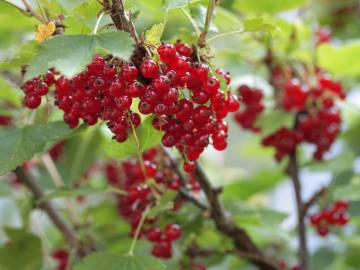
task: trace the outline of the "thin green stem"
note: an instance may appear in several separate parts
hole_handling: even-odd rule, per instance
[[[112,187],[111,186],[111,191],[119,195],[125,196],[129,195],[127,194],[129,193],[124,190],[118,188]]]
[[[140,149],[140,141],[138,137],[134,126],[130,118],[129,117],[129,121],[133,135],[137,146],[137,155],[140,165],[141,168],[144,176],[146,179],[146,171],[143,158]]]
[[[143,213],[139,223],[136,229],[133,241],[132,242],[131,246],[129,250],[128,255],[132,256],[133,254],[134,256],[134,252],[136,245],[137,241],[140,235],[141,230],[144,224],[150,208],[148,206]]]
[[[217,2],[217,0],[209,0],[209,2],[207,10],[206,18],[203,31],[201,33],[199,36],[198,43],[199,47],[202,48],[206,46],[206,38],[209,31],[209,29],[214,12]]]
[[[44,21],[48,21],[48,18],[45,13],[42,7],[41,8],[41,3],[40,5],[39,0],[36,0],[37,5],[40,11],[42,17]]]
[[[236,30],[229,32],[216,35],[207,39],[207,42],[211,42],[217,39],[233,35],[237,34],[241,34],[245,32],[243,29],[239,29],[241,30]]]
[[[183,8],[181,8],[181,10],[183,13],[187,18],[192,25],[195,30],[197,35],[200,35],[201,32],[199,28],[194,20],[187,10]]]
[[[103,12],[102,11],[97,19],[93,32],[93,34],[96,34],[98,30],[100,23],[105,13]]]
[[[168,17],[168,11],[165,15],[163,23],[163,27],[162,31],[160,35],[160,40],[163,34],[167,23]]]

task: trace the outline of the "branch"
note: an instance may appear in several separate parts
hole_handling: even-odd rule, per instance
[[[22,0],[22,2],[26,8],[26,11],[30,13],[29,14],[40,21],[40,22],[45,23],[46,23],[46,20],[41,16],[35,12],[35,11],[27,0]]]
[[[202,48],[206,46],[206,39],[209,29],[213,14],[218,0],[209,0],[209,4],[208,5],[206,19],[204,27],[204,29],[200,35],[199,37],[198,44],[199,47]]]
[[[321,189],[314,193],[312,197],[306,202],[304,202],[303,211],[303,216],[305,217],[307,214],[309,209],[324,195],[325,195],[328,189],[328,187],[324,186],[326,187],[322,187]]]
[[[299,247],[299,253],[300,265],[302,270],[309,270],[309,257],[307,244],[307,240],[304,211],[305,207],[301,197],[301,193],[302,189],[301,184],[299,177],[299,171],[296,153],[296,149],[294,152],[290,153],[289,158],[289,162],[287,170],[288,175],[290,176],[293,184],[296,199],[297,211],[298,225]]]
[[[21,167],[17,167],[14,171],[16,175],[27,187],[31,192],[36,200],[41,202],[39,207],[44,210],[57,228],[59,229],[67,243],[71,246],[77,248],[79,255],[84,256],[95,250],[94,244],[86,245],[77,239],[76,233],[74,229],[68,224],[58,212],[50,201],[42,200],[45,195],[44,191],[32,176],[25,170]]]
[[[164,159],[169,163],[172,170],[178,175],[183,186],[179,191],[181,195],[182,196],[199,208],[200,210],[205,211],[209,211],[209,208],[190,193],[192,192],[186,188],[187,181],[186,180],[183,175],[180,171],[178,166],[168,153],[165,148],[161,147],[160,149]]]
[[[245,230],[236,226],[231,218],[227,215],[225,215],[223,208],[219,200],[219,189],[213,188],[209,180],[199,164],[197,164],[197,168],[195,172],[195,175],[201,187],[207,198],[211,208],[211,218],[214,222],[219,232],[229,237],[233,240],[236,250],[235,250],[238,255],[248,260],[257,266],[262,270],[274,270],[279,269],[271,262],[261,253]]]
[[[130,33],[137,45],[140,44],[140,40],[138,34],[137,34],[135,26],[132,19],[131,13],[128,15],[124,8],[123,1],[121,0],[112,0],[112,5],[110,5],[110,1],[108,0],[104,0],[103,3],[104,10],[107,12],[110,12],[110,15],[115,25],[118,30],[122,30]]]

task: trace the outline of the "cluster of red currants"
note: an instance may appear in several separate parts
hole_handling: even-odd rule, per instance
[[[127,196],[118,196],[118,208],[119,214],[129,222],[132,228],[130,235],[134,237],[141,220],[142,216],[147,208],[155,206],[156,202],[156,197],[162,196],[165,192],[171,190],[178,191],[184,184],[168,163],[160,149],[153,148],[143,153],[143,168],[139,161],[132,159],[125,161],[121,163],[111,162],[107,164],[105,169],[107,179],[110,185],[124,190],[128,193]],[[170,258],[172,255],[172,242],[178,239],[181,234],[181,230],[178,224],[167,224],[162,231],[158,225],[156,218],[146,218],[139,237],[146,238],[153,243],[153,247],[152,254],[157,257],[164,258]],[[195,179],[190,177],[189,187],[195,191],[199,191],[199,186]],[[182,198],[177,197],[174,202],[174,212],[180,207],[183,202]],[[154,178],[154,183],[146,182],[146,178]]]
[[[42,76],[42,78],[38,77],[27,81],[23,84],[21,88],[24,92],[25,93],[24,102],[24,106],[25,106],[31,109],[34,109],[40,106],[41,102],[41,98],[42,96],[46,96],[49,92],[49,88],[55,83],[55,78],[56,72],[52,69]]]
[[[68,263],[69,255],[67,251],[63,249],[57,249],[53,251],[51,255],[53,259],[57,262],[57,270],[66,270],[67,268]]]
[[[305,84],[301,84],[299,80],[293,79],[281,83],[283,74],[278,67],[274,73],[277,87],[275,97],[280,109],[286,112],[295,113],[294,128],[290,128],[282,127],[271,134],[264,138],[262,142],[264,146],[273,146],[276,150],[275,158],[279,161],[284,157],[296,149],[297,145],[303,142],[307,142],[317,146],[313,157],[318,160],[322,159],[325,152],[328,151],[335,140],[340,130],[341,119],[340,114],[335,105],[335,99],[345,99],[345,94],[340,83],[331,79],[329,75],[317,69],[317,85],[314,87],[309,87]],[[251,104],[243,111],[236,114],[235,119],[244,128],[259,131],[262,127],[254,127],[257,118],[263,110],[263,96],[259,90],[244,86],[239,87],[239,94],[245,104]]]
[[[236,112],[239,108],[240,104],[236,96],[231,94],[227,87],[230,82],[230,75],[221,69],[213,72],[207,64],[198,63],[193,60],[193,49],[186,44],[179,41],[174,44],[161,44],[157,50],[161,61],[145,58],[139,67],[129,63],[115,64],[114,58],[104,58],[97,55],[83,72],[70,79],[63,76],[51,70],[44,75],[25,82],[22,88],[25,92],[24,105],[32,109],[37,108],[41,102],[41,97],[49,92],[49,88],[55,83],[55,103],[64,113],[64,119],[72,129],[77,127],[81,119],[89,125],[95,125],[99,119],[106,121],[118,142],[123,142],[128,138],[129,130],[138,127],[141,123],[140,114],[130,110],[134,98],[139,98],[138,110],[141,114],[154,116],[153,127],[165,132],[161,143],[167,147],[176,146],[186,157],[188,161],[185,165],[185,170],[191,173],[195,168],[193,161],[197,160],[203,151],[211,142],[216,150],[224,150],[227,145],[226,139],[228,129],[227,124],[223,120],[229,112]]]
[[[329,233],[329,227],[334,226],[343,226],[347,225],[349,221],[349,217],[348,210],[349,205],[348,201],[340,200],[334,203],[330,206],[324,209],[319,213],[314,214],[310,216],[310,220],[311,224],[315,227],[319,235],[323,237],[327,236]]]
[[[264,110],[264,105],[262,104],[263,94],[261,90],[255,88],[251,88],[246,85],[241,85],[238,90],[238,93],[245,107],[242,111],[237,111],[234,117],[235,121],[241,125],[245,129],[249,129],[255,132],[261,131],[256,126],[255,128],[255,123],[258,117]]]

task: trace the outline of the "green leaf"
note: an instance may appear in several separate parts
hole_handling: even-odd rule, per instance
[[[115,253],[103,252],[94,253],[87,257],[75,267],[75,270],[97,270],[101,269],[112,270],[166,270],[165,266],[159,261],[151,256],[135,255],[120,255]]]
[[[321,247],[323,248],[318,249],[312,257],[311,260],[312,269],[332,269],[330,268],[329,268],[334,261],[335,255],[334,251],[326,247]]]
[[[69,187],[62,187],[57,189],[49,191],[38,203],[39,203],[53,199],[57,198],[72,197],[82,196],[101,193],[112,192],[112,189],[107,187],[102,188],[84,187],[77,188]]]
[[[16,53],[13,56],[6,59],[0,63],[0,69],[4,70],[6,69],[15,68],[19,68],[23,65],[28,64],[31,59],[32,59],[39,47],[39,43],[33,40],[29,42],[20,47]]]
[[[305,4],[306,0],[256,0],[258,1],[250,0],[234,0],[233,7],[235,9],[238,11],[242,12],[257,13],[276,13],[294,8],[295,8],[304,4]]]
[[[79,179],[86,171],[96,160],[98,156],[102,141],[102,135],[97,125],[93,127],[89,127],[86,131],[79,134],[75,136],[66,141],[64,152],[62,156],[64,157],[59,160],[58,164],[59,170],[65,182],[69,184]]]
[[[190,1],[191,0],[164,0],[164,5],[165,10],[169,11],[175,9],[184,7],[188,5]]]
[[[146,43],[154,46],[158,46],[160,43],[162,34],[164,29],[164,25],[163,23],[159,23],[152,26],[152,28],[146,31],[145,36],[145,41]]]
[[[245,20],[243,24],[244,30],[246,32],[256,32],[258,31],[267,32],[271,33],[276,31],[280,31],[280,29],[274,25],[264,19],[264,17],[258,17],[254,18]]]
[[[258,172],[253,176],[246,179],[240,179],[224,187],[224,191],[223,196],[226,198],[232,198],[234,199],[239,198],[245,200],[252,196],[252,195],[267,191],[271,188],[275,187],[283,178],[283,174],[279,171],[269,171],[263,170]]]
[[[6,50],[11,49],[22,43],[24,39],[24,35],[34,30],[34,26],[38,23],[35,18],[26,16],[17,8],[18,6],[7,1],[2,0],[0,3],[0,19],[1,23],[0,32],[0,48],[6,48]]]
[[[340,187],[334,190],[334,199],[346,199],[352,201],[356,201],[360,200],[360,191],[359,193],[360,187],[360,181],[358,181],[354,183],[351,183],[348,185]]]
[[[136,154],[140,151],[141,153],[148,149],[157,145],[160,144],[161,140],[162,132],[159,131],[153,128],[152,123],[152,117],[146,117],[138,128],[136,128],[136,133],[139,140],[140,146],[139,150],[135,139],[133,135],[129,133],[129,138],[123,143],[119,143],[114,140],[108,141],[110,140],[105,140],[103,147],[109,157],[114,158],[125,158]]]
[[[148,213],[148,217],[151,218],[158,216],[161,213],[168,210],[173,208],[173,202],[176,196],[177,196],[177,192],[173,191],[168,191],[159,199],[156,206],[150,209],[150,210]]]
[[[261,128],[262,134],[267,135],[268,135],[276,131],[280,128],[285,127],[290,128],[293,126],[294,116],[290,113],[278,110],[269,110],[269,111],[263,114],[257,119],[256,124],[257,127]]]
[[[70,135],[72,131],[68,127],[64,122],[60,121],[47,124],[38,124],[26,126],[22,128],[0,128],[0,138],[1,142],[0,149],[0,176],[14,169],[25,161],[31,159],[35,154],[43,151],[47,143],[54,143]]]
[[[29,64],[28,69],[25,76],[25,80],[28,80],[32,78],[45,73],[49,69],[53,67],[55,68],[63,74],[70,77],[80,72],[91,60],[95,51],[95,36],[87,35],[72,35],[70,36],[60,36],[52,38],[44,42],[38,54],[32,60]]]
[[[190,13],[192,17],[200,29],[202,29],[204,28],[205,20],[206,22],[207,9],[208,8],[203,5],[200,4],[190,5]],[[212,20],[209,27],[209,30],[214,32],[218,32],[218,30],[216,26]]]
[[[352,43],[343,45],[338,47],[330,44],[325,44],[320,46],[317,51],[317,55],[318,63],[320,67],[327,70],[332,73],[336,75],[343,76],[343,75],[350,76],[360,76],[360,57],[359,59],[360,52],[360,42],[354,42]]]
[[[134,42],[129,33],[118,31],[116,32],[108,32],[102,33],[97,35],[97,38],[98,46],[104,49],[109,53],[117,57],[127,60],[129,59],[133,51],[134,46]]]
[[[287,214],[268,208],[257,208],[251,207],[243,203],[237,202],[235,206],[236,209],[234,210],[235,216],[234,218],[236,223],[240,226],[249,225],[261,227],[264,226],[275,227],[280,225],[284,221],[287,216]]]
[[[14,270],[18,269],[25,270],[37,270],[41,269],[42,265],[42,257],[41,240],[36,236],[32,234],[28,233],[24,229],[19,229],[7,228],[5,230],[9,240],[8,244],[0,248],[0,270]]]
[[[15,106],[20,106],[22,103],[21,98],[18,91],[15,90],[14,87],[4,80],[3,81],[0,77],[0,100],[2,100],[6,102],[8,102]]]
[[[52,67],[54,67],[59,71],[66,76],[71,77],[83,70],[86,65],[89,64],[94,54],[96,49],[103,49],[112,54],[127,60],[131,56],[133,49],[133,41],[128,33],[118,31],[116,32],[109,32],[96,35],[71,35],[54,37],[44,42],[39,52],[32,60],[29,65],[25,78],[27,80],[42,74]]]

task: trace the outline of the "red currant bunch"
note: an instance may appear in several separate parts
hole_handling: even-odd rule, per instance
[[[266,137],[262,140],[262,144],[265,146],[271,146],[275,147],[276,151],[275,158],[277,161],[281,161],[283,157],[292,152],[295,150],[297,145],[302,142],[303,138],[302,134],[300,132],[286,128],[280,128],[280,129],[270,135]]]
[[[256,132],[261,130],[257,127],[255,127],[255,123],[258,117],[264,110],[264,106],[262,102],[263,98],[263,93],[260,89],[252,88],[246,85],[241,85],[238,90],[238,93],[240,98],[246,107],[241,111],[237,112],[234,117],[235,121],[241,125],[245,129],[249,129]]]
[[[41,97],[47,95],[49,91],[49,87],[51,87],[55,82],[55,71],[52,69],[45,74],[41,77],[34,78],[30,80],[25,82],[22,87],[22,91],[23,90],[25,94],[24,101],[24,106],[30,109],[34,109],[40,106],[41,102]]]
[[[64,120],[72,128],[77,127],[81,120],[89,125],[95,125],[99,119],[106,121],[109,128],[114,134],[114,139],[121,143],[127,139],[130,129],[138,127],[141,123],[141,118],[138,113],[131,111],[131,106],[135,98],[140,100],[138,107],[140,114],[154,116],[153,127],[164,132],[161,143],[166,147],[177,147],[184,155],[187,161],[184,165],[184,170],[190,173],[194,171],[195,167],[193,161],[197,160],[206,147],[210,144],[219,151],[226,149],[228,125],[223,120],[229,112],[236,112],[239,108],[240,104],[236,96],[229,91],[230,75],[220,68],[213,73],[207,64],[194,61],[193,49],[188,45],[179,41],[174,44],[164,43],[159,46],[157,50],[160,62],[146,57],[137,67],[131,63],[124,63],[114,66],[115,61],[111,56],[106,58],[96,55],[84,71],[71,78],[67,78],[51,70],[46,74],[28,81],[22,87],[25,93],[24,103],[28,107],[33,109],[38,107],[41,102],[41,96],[47,94],[50,86],[55,85],[55,103],[64,113]]]
[[[310,220],[311,224],[315,227],[319,235],[323,237],[328,236],[330,227],[337,226],[343,227],[343,226],[347,225],[349,221],[349,217],[348,210],[349,205],[348,201],[343,200],[339,200],[334,203],[328,207],[323,209],[320,213],[316,213],[310,216]]]
[[[67,268],[68,263],[69,255],[67,251],[63,249],[57,249],[53,251],[51,255],[53,259],[57,261],[57,270],[66,270]]]
[[[105,171],[107,179],[110,185],[123,189],[128,193],[127,196],[118,196],[118,211],[121,216],[130,223],[132,229],[130,235],[134,237],[142,216],[147,208],[156,205],[156,197],[158,197],[168,190],[178,191],[184,185],[195,192],[199,190],[199,185],[193,176],[189,175],[188,183],[183,183],[178,175],[172,169],[167,156],[158,148],[152,148],[143,153],[143,167],[138,160],[132,159],[120,163],[110,162],[105,166]],[[172,242],[178,239],[181,234],[180,226],[176,224],[169,224],[162,230],[159,225],[156,218],[146,219],[141,231],[140,236],[146,238],[153,243],[152,254],[157,257],[164,258],[170,258],[172,255]],[[178,196],[174,202],[174,207],[173,211],[177,211],[185,200]],[[148,178],[153,178],[155,183],[150,183],[145,180]]]
[[[305,142],[315,145],[316,149],[313,155],[315,159],[322,160],[324,153],[328,151],[336,139],[340,130],[341,120],[339,112],[335,105],[335,99],[345,99],[345,94],[342,86],[340,82],[333,80],[330,76],[319,69],[316,70],[316,77],[317,83],[315,87],[310,87],[306,84],[302,84],[299,80],[295,78],[288,80],[284,80],[284,76],[289,72],[278,66],[272,69],[276,87],[274,95],[277,103],[278,109],[288,113],[294,113],[294,119],[295,127],[291,129],[284,126],[262,139],[262,145],[275,147],[276,151],[275,158],[278,161],[282,160],[285,156],[294,151],[300,143]],[[247,86],[242,85],[239,89],[239,94],[246,106],[245,110],[236,113],[235,120],[244,128],[250,129],[257,132],[260,132],[261,127],[254,127],[258,115],[263,111],[264,107],[261,102],[262,98],[262,93],[258,90],[253,90]]]
[[[296,79],[293,79],[286,82],[283,88],[283,91],[282,106],[285,111],[297,110],[298,111],[302,110],[305,106],[305,104],[307,97],[307,91],[306,86],[300,84],[300,81]]]

